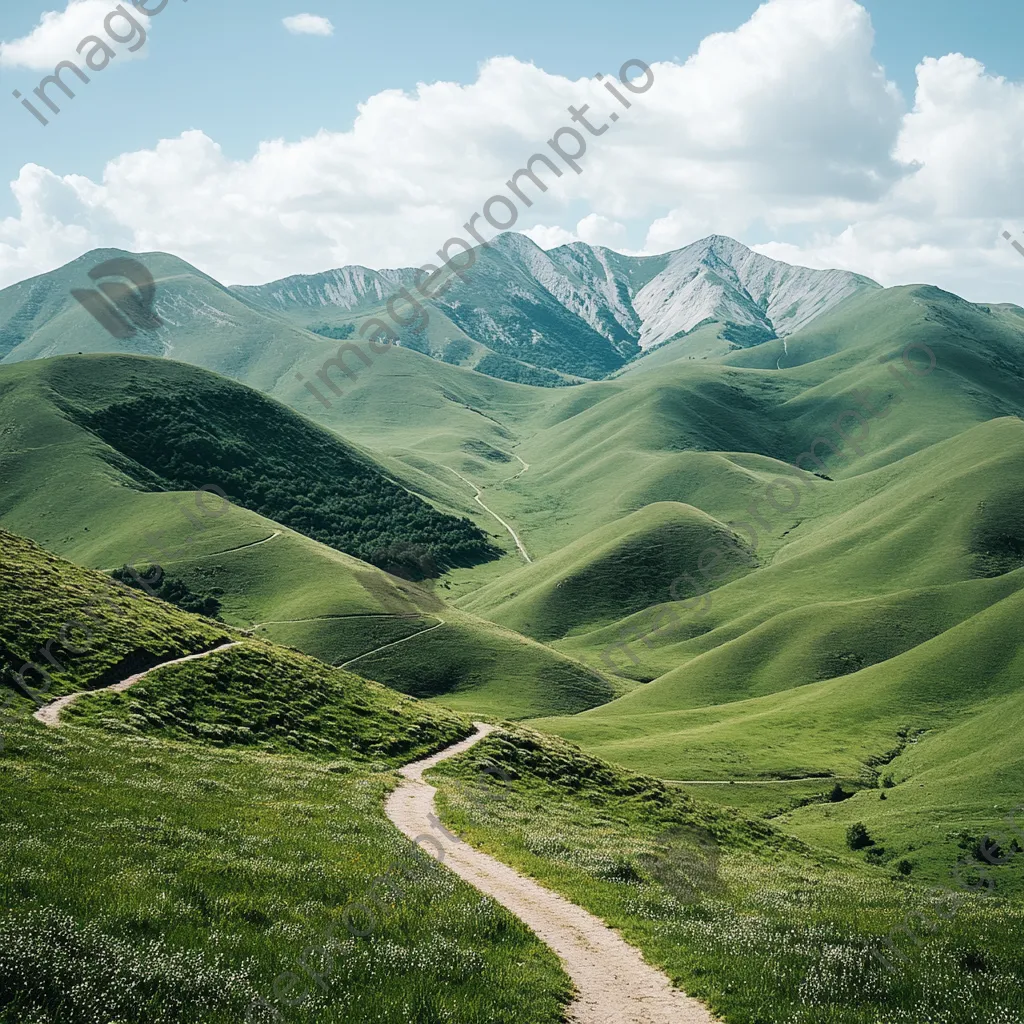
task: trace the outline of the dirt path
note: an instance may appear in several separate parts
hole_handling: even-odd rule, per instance
[[[251,542],[219,551],[196,555],[185,558],[167,560],[160,563],[162,567],[195,561],[200,559],[216,557],[223,555],[253,548],[270,542],[283,534],[282,530],[275,530],[270,536],[257,541]],[[121,567],[115,567],[107,569],[97,569],[98,572],[110,573]]]
[[[91,694],[109,692],[123,692],[138,683],[149,674],[159,668],[203,658],[238,645],[238,641],[222,645],[212,650],[168,661],[109,686],[94,690],[81,691],[58,698],[34,712],[34,718],[49,727],[54,728],[61,726],[60,716],[64,709],[82,697]]]
[[[417,632],[409,636],[374,649],[358,656],[337,666],[343,669],[356,662],[379,652],[407,642],[445,625],[445,621],[436,616],[432,616],[439,619],[437,624]]]
[[[378,613],[357,613],[329,614],[286,620],[270,620],[259,623],[253,623],[248,629],[255,630],[271,625],[329,621],[339,621],[357,618],[384,618],[388,619],[421,618],[425,616],[418,612],[395,614],[387,612]]]
[[[489,895],[522,920],[558,954],[577,989],[578,996],[568,1009],[568,1019],[579,1024],[713,1024],[715,1019],[704,1006],[673,987],[665,976],[645,962],[639,952],[593,915],[491,857],[464,844],[441,827],[434,808],[435,789],[422,779],[422,772],[442,761],[463,753],[492,731],[493,727],[478,722],[475,735],[425,760],[406,765],[401,771],[406,780],[390,797],[385,808],[389,817],[403,833],[483,893]]]
[[[520,553],[528,564],[533,562],[520,538],[510,524],[484,503],[481,498],[482,490],[476,485],[457,471],[450,467],[446,468],[475,490],[475,502],[503,526],[513,539]]]
[[[507,483],[515,481],[528,471],[530,465],[523,460],[518,454],[512,453],[512,457],[518,460],[523,467],[520,471],[513,476],[500,481],[497,486],[501,486]]]

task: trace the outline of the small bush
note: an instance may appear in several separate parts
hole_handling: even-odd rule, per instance
[[[828,797],[829,802],[841,802],[846,800],[853,796],[853,793],[846,791],[842,788],[841,784],[836,782]]]
[[[859,822],[850,826],[847,831],[846,838],[847,844],[851,850],[856,850],[861,849],[873,845],[874,841],[871,837],[864,823]]]

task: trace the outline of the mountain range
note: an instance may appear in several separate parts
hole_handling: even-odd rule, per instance
[[[869,279],[846,272],[792,267],[757,254],[732,239],[715,235],[675,252],[649,257],[632,257],[578,242],[545,252],[525,236],[507,232],[479,250],[471,275],[453,278],[446,290],[428,303],[428,322],[407,314],[409,325],[396,330],[402,346],[500,378],[544,386],[602,377],[663,344],[681,339],[688,353],[703,359],[790,335],[857,294],[880,288]],[[322,338],[345,339],[363,319],[386,314],[386,301],[402,288],[413,290],[422,277],[414,268],[375,271],[362,267],[349,267],[253,286],[228,288],[175,257],[157,253],[139,256],[157,282],[156,312],[165,324],[116,346],[121,351],[178,358],[266,386],[291,358],[324,350]],[[109,351],[111,339],[70,296],[72,288],[90,284],[85,273],[96,265],[129,253],[99,249],[60,269],[2,290],[0,299],[0,361],[70,353],[66,340],[73,333],[79,351]],[[686,338],[696,327],[716,324],[715,338],[686,346]],[[217,332],[219,344],[207,352],[209,331]]]

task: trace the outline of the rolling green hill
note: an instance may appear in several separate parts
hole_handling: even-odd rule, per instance
[[[482,349],[442,349],[483,329],[487,304],[472,295],[421,345],[388,349],[320,401],[305,387],[340,338],[309,335],[298,324],[340,334],[375,302],[311,317],[321,292],[345,282],[300,280],[271,295],[202,285],[203,302],[236,319],[209,351],[200,354],[194,315],[169,355],[206,362],[265,393],[166,359],[87,355],[0,366],[0,523],[63,555],[108,572],[134,558],[159,565],[188,593],[217,599],[224,623],[202,621],[116,588],[121,604],[161,609],[137,654],[112,644],[107,662],[57,680],[58,693],[136,658],[201,648],[246,627],[251,639],[211,661],[162,670],[135,692],[86,700],[74,714],[79,729],[109,732],[119,742],[223,748],[226,756],[390,759],[416,748],[416,736],[447,737],[459,713],[528,720],[550,739],[493,740],[487,751],[527,777],[503,820],[478,823],[452,797],[453,821],[632,933],[647,953],[711,993],[741,1021],[793,1022],[808,984],[845,1024],[903,1021],[972,1019],[928,998],[955,999],[935,960],[884,1001],[879,978],[851,965],[898,907],[921,908],[922,884],[945,885],[964,857],[972,861],[1020,805],[1024,768],[1017,742],[1024,690],[1024,314],[1014,307],[974,305],[928,285],[880,290],[863,283],[785,337],[766,338],[768,311],[724,284],[736,320],[701,319],[624,365],[640,327],[597,305],[574,362],[561,362],[557,335],[578,293],[515,305],[505,358],[525,361],[534,304],[543,360],[566,373],[621,369],[606,379],[558,389],[504,381],[471,370]],[[602,780],[604,771],[552,735],[665,783],[638,782],[637,800],[663,808],[705,797],[708,821],[770,818],[772,842],[754,837],[731,867],[729,899],[711,896],[697,915],[670,905],[652,884],[653,826],[632,801],[608,809],[584,783],[561,785],[520,754]],[[1005,946],[1017,909],[999,917],[999,951],[982,949],[987,910],[965,899],[966,916],[943,941],[951,973],[1017,971]],[[41,294],[12,360],[70,346],[73,334],[47,334],[63,314],[55,296]],[[669,268],[608,262],[609,280],[640,293]],[[582,860],[560,839],[575,814],[592,823],[594,848]],[[700,961],[674,954],[663,936],[698,943],[702,920],[717,922]],[[558,256],[574,286],[597,266],[576,249]],[[5,666],[33,656],[14,629],[0,636]],[[999,875],[1004,909],[1021,895],[1020,860]],[[777,984],[778,1001],[729,999],[738,975],[753,993]],[[489,255],[483,289],[503,280],[504,251]],[[775,950],[780,977],[751,963],[764,948]],[[746,961],[727,945],[750,924]],[[778,866],[799,847],[815,867]],[[805,950],[839,949],[827,970]],[[227,505],[195,490],[207,483],[225,488]],[[28,630],[33,650],[47,637]]]
[[[720,523],[689,505],[656,502],[588,535],[540,561],[524,567],[477,591],[464,605],[469,610],[540,640],[559,639],[584,627],[615,620],[662,602],[672,594],[679,599],[691,598],[701,588],[698,563],[704,551],[712,553],[705,560],[719,578],[738,575],[756,563],[739,538]]]
[[[434,575],[468,550],[492,556],[477,527],[439,511],[390,481],[363,453],[254,392],[202,371],[167,361],[97,356],[28,362],[0,369],[0,466],[6,484],[0,493],[0,522],[69,557],[108,571],[126,564],[157,565],[194,594],[215,597],[226,622],[290,644],[330,662],[341,663],[409,636],[409,644],[386,650],[360,666],[402,690],[416,691],[422,661],[414,635],[437,622],[445,590],[416,585],[303,534],[303,528],[390,568],[417,575],[424,554]],[[470,615],[444,612],[461,639],[442,646],[445,657],[432,663],[429,687],[434,695],[485,689],[487,707],[500,705],[495,695],[521,690],[508,710],[517,717],[581,710],[612,697],[615,691],[599,672]],[[228,491],[233,503],[197,489],[209,482]],[[291,521],[290,530],[272,516]]]
[[[557,1023],[570,986],[554,955],[515,918],[425,857],[385,819],[383,805],[400,763],[448,744],[472,729],[466,720],[274,645],[251,640],[202,660],[160,668],[125,695],[86,695],[58,731],[28,717],[33,704],[10,686],[9,667],[44,647],[56,660],[53,692],[94,689],[181,654],[206,650],[231,633],[56,557],[24,539],[0,531],[0,692],[5,698],[0,776],[0,852],[7,866],[0,881],[0,1019],[57,1024],[121,1020],[149,1024],[192,1021],[308,1024],[351,1020],[351,1004],[385,1024],[446,1017],[481,1024]],[[378,948],[389,949],[387,981],[379,976]]]

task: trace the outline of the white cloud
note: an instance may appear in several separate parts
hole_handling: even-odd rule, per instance
[[[292,34],[302,34],[324,36],[332,36],[334,32],[334,26],[328,18],[307,13],[303,13],[293,16],[285,17],[282,22],[285,28]]]
[[[537,225],[532,228],[523,230],[522,233],[528,237],[543,249],[552,249],[562,245],[570,244],[581,240],[575,233],[558,226]]]
[[[24,278],[100,245],[174,252],[224,281],[247,283],[343,265],[405,266],[426,262],[493,193],[509,194],[504,182],[568,120],[567,106],[589,104],[588,121],[603,135],[588,136],[579,176],[563,164],[559,179],[540,169],[551,188],[543,196],[527,181],[520,183],[534,200],[515,226],[546,247],[580,239],[616,248],[646,237],[646,251],[665,251],[714,232],[732,235],[788,261],[858,270],[890,285],[924,279],[978,299],[1024,301],[1024,260],[998,235],[1024,228],[1024,86],[987,74],[982,64],[958,54],[922,61],[911,108],[871,56],[874,38],[869,16],[854,0],[769,0],[737,31],[710,36],[688,61],[655,64],[653,86],[625,111],[597,80],[569,80],[512,58],[490,59],[470,84],[440,82],[378,93],[361,104],[351,131],[322,130],[307,139],[265,141],[249,159],[231,160],[199,129],[109,161],[98,182],[26,165],[14,186],[21,216],[0,222],[0,284]]]
[[[57,63],[66,60],[76,60],[77,47],[88,36],[99,36],[117,49],[118,57],[141,57],[144,51],[142,47],[133,53],[126,48],[119,48],[106,37],[104,23],[118,5],[117,0],[69,0],[65,11],[45,11],[40,17],[38,25],[26,36],[7,42],[0,42],[0,67],[20,68],[52,72]],[[131,31],[120,14],[111,21],[116,34],[127,37]],[[148,30],[150,22],[129,4],[126,10]]]
[[[580,240],[590,245],[597,245],[612,248],[621,248],[626,244],[628,235],[627,225],[593,212],[578,222],[576,229],[576,233]]]

